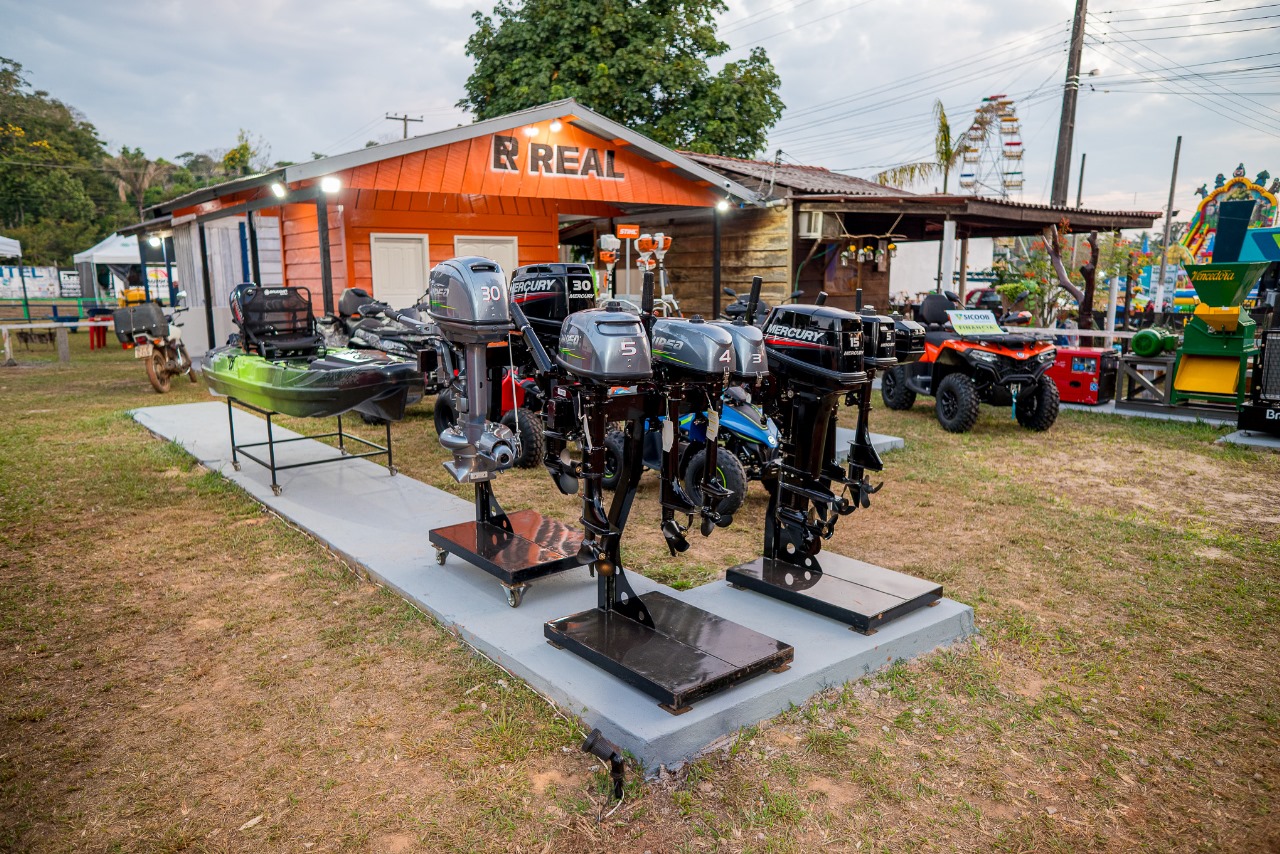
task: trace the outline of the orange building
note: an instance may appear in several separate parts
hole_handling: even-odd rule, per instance
[[[568,99],[475,124],[272,170],[200,190],[151,208],[151,219],[128,230],[139,237],[173,234],[175,260],[192,308],[206,316],[203,331],[189,323],[188,338],[195,353],[233,332],[227,305],[230,291],[241,282],[309,287],[318,312],[330,312],[344,288],[361,287],[398,308],[414,304],[425,291],[429,268],[451,257],[473,254],[496,259],[509,274],[516,266],[567,259],[560,232],[590,220],[595,231],[635,216],[692,211],[706,217],[724,200],[735,206],[756,204],[757,194],[702,165]],[[578,239],[595,241],[578,228]]]

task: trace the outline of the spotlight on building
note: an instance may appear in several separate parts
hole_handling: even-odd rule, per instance
[[[154,248],[159,247],[162,243],[162,238],[157,235],[153,235],[149,236],[148,240],[148,244]]]
[[[320,187],[322,191],[328,194],[332,194],[338,192],[341,187],[341,181],[335,176],[330,175],[322,178],[320,182]]]
[[[524,128],[524,134],[529,137],[535,137],[538,133],[538,129],[533,126],[528,126]]]
[[[729,210],[730,206],[728,200],[721,199],[723,200],[718,201],[716,205],[716,209],[721,212],[725,212]]]
[[[551,122],[549,126],[550,131],[554,133],[558,132],[563,129],[563,125],[560,120],[556,119]]]
[[[287,194],[287,188],[281,182],[275,182],[270,185],[272,193],[278,198],[283,199]]]

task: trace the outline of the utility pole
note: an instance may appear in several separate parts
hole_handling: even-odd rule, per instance
[[[407,127],[409,122],[423,122],[423,117],[412,118],[407,115],[402,115],[388,114],[384,117],[389,120],[402,121],[403,131],[402,139],[407,139]]]
[[[1156,311],[1163,313],[1164,287],[1168,253],[1168,247],[1171,236],[1171,223],[1178,165],[1182,137],[1178,135],[1176,143],[1172,174],[1165,219],[1158,282],[1155,289]]]
[[[1076,0],[1076,4],[1062,106],[1050,203],[1056,206],[1066,206],[1069,189],[1069,172],[1077,102],[1080,80],[1080,67],[1085,27],[1087,0]]]

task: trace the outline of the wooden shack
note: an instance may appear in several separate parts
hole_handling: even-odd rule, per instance
[[[702,165],[574,102],[567,99],[483,122],[278,169],[204,189],[151,208],[151,219],[130,229],[139,238],[172,232],[179,271],[192,303],[205,314],[206,341],[221,342],[232,329],[226,299],[241,281],[309,287],[318,311],[331,311],[344,288],[361,287],[394,306],[412,306],[425,292],[429,269],[441,261],[464,254],[495,258],[509,272],[521,265],[567,260],[569,253],[561,233],[585,222],[592,224],[577,242],[591,244],[600,230],[639,214],[701,212],[708,217],[718,203],[755,204],[756,194]]]

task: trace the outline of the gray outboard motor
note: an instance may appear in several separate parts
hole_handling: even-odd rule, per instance
[[[495,473],[511,467],[516,459],[516,438],[507,426],[486,421],[486,411],[491,392],[486,350],[491,343],[504,342],[515,327],[512,320],[506,280],[500,266],[492,260],[471,256],[446,261],[436,266],[430,273],[428,313],[446,339],[464,351],[463,387],[454,402],[458,417],[457,423],[440,435],[440,444],[453,454],[453,460],[443,464],[459,483],[476,483],[491,480]]]

